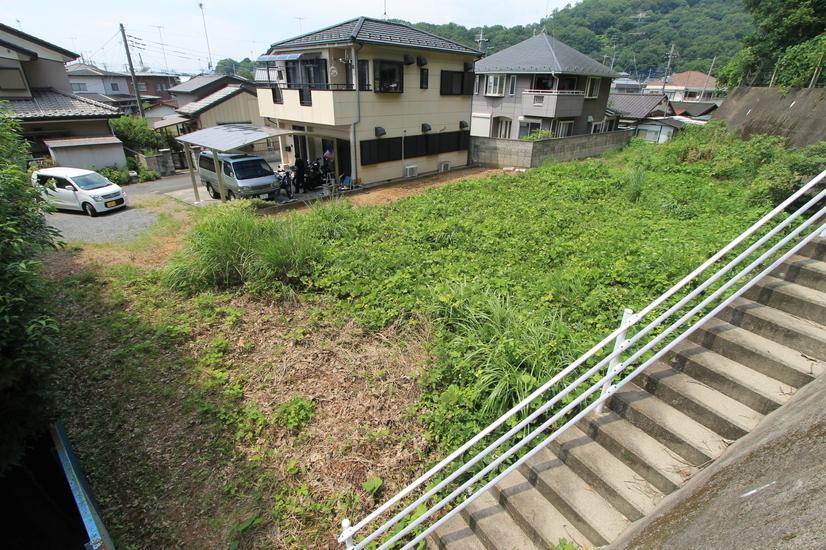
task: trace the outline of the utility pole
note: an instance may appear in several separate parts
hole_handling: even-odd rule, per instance
[[[702,101],[703,99],[710,76],[713,70],[714,65],[716,61],[716,56],[714,56],[710,67],[705,79],[703,87],[699,98],[698,101]]]
[[[486,54],[487,47],[484,45],[490,40],[484,37],[484,29],[480,27],[480,31],[475,41],[478,46],[478,50]]]
[[[823,51],[820,56],[818,62],[815,67],[812,77],[809,84],[808,88],[814,88],[820,76],[822,69],[824,58],[826,55],[826,51]]]
[[[210,44],[209,42],[207,28],[205,18],[204,7],[201,1],[198,5],[201,10],[202,14],[202,19],[204,31],[208,53],[209,60],[208,64],[208,68],[211,72],[212,68],[212,60]]]
[[[136,78],[129,47],[124,27],[122,23],[120,25],[120,31],[122,36],[130,73],[137,101],[139,113],[142,118],[144,117],[144,112],[140,92],[138,89]]]
[[[674,56],[674,44],[672,43],[668,56],[668,60],[666,69],[665,74],[663,78],[661,91],[664,95],[666,83],[670,69],[673,56]]]

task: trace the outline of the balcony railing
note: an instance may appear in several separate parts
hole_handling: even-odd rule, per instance
[[[532,95],[557,95],[580,96],[585,96],[585,90],[549,90],[531,89],[523,90],[523,94]]]

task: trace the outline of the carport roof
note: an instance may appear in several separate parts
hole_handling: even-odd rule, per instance
[[[188,122],[191,120],[189,118],[177,115],[172,115],[158,120],[153,123],[153,129],[159,129]]]
[[[220,152],[229,152],[265,139],[275,137],[297,133],[296,131],[292,130],[247,124],[224,124],[199,130],[191,133],[176,137],[177,141],[210,149],[214,149]]]

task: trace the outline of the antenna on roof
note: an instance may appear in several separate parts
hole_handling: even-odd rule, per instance
[[[387,1],[385,0],[383,2],[384,9],[383,12],[383,18],[386,22],[387,18]]]
[[[303,17],[294,17],[298,22],[299,29],[299,33],[303,32],[302,31],[302,21],[307,18]]]
[[[20,20],[18,19],[15,20],[17,23],[20,31],[23,31],[22,24]]]
[[[478,50],[484,53],[487,51],[487,46],[485,46],[485,42],[486,44],[490,40],[484,37],[484,28],[482,27],[475,41],[478,46]]]

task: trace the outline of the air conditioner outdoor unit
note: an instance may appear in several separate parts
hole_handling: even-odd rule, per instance
[[[408,165],[404,167],[404,177],[409,178],[416,177],[417,175],[417,166],[415,165]]]
[[[450,169],[450,162],[446,161],[442,161],[444,162],[439,162],[438,167],[438,172],[442,173],[444,172],[448,172]]]

